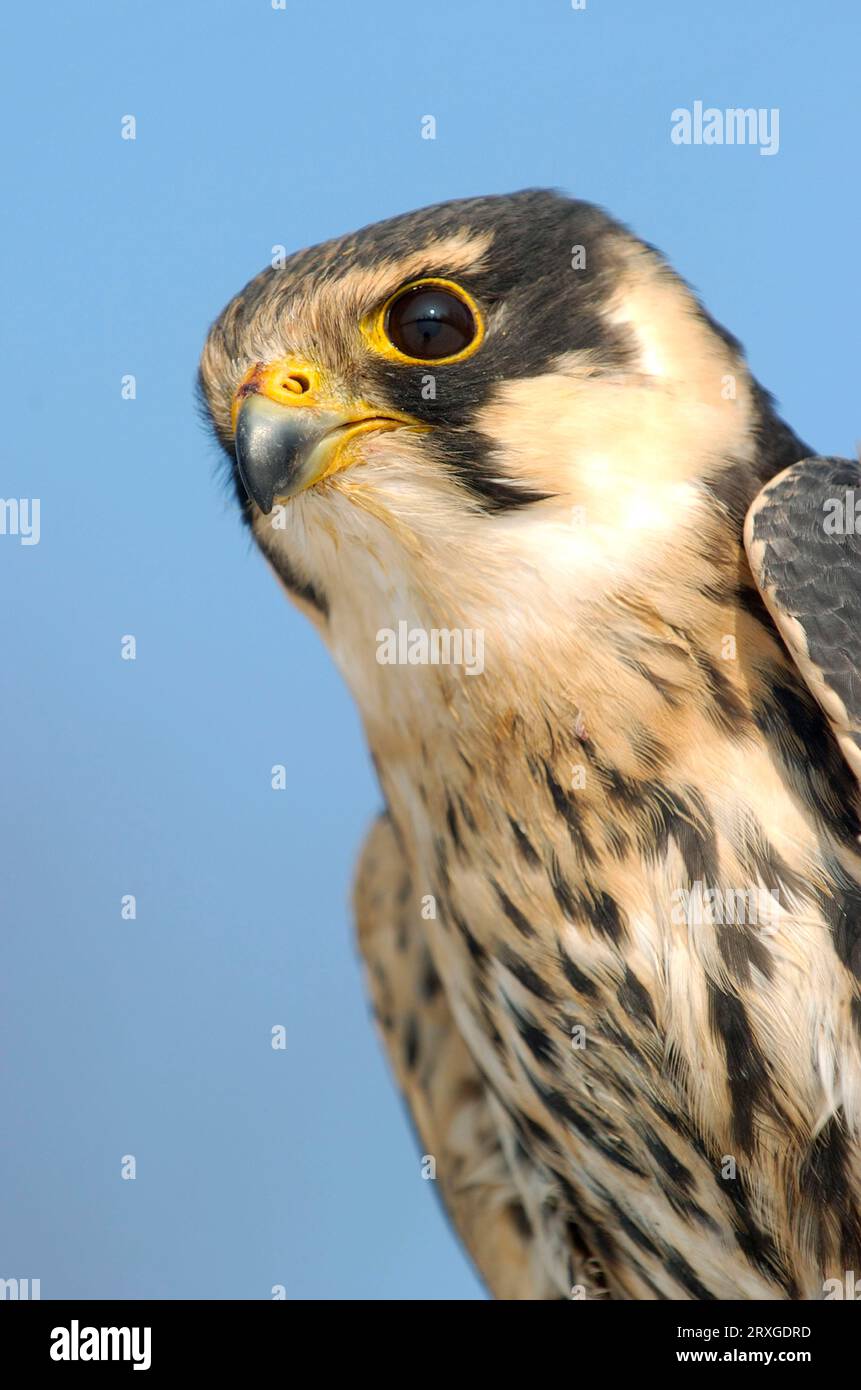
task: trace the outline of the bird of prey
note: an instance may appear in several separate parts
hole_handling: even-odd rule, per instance
[[[201,391],[253,535],[289,595],[321,633],[357,701],[386,804],[361,854],[355,889],[358,938],[381,1035],[451,1218],[493,1296],[506,1299],[817,1299],[861,1263],[861,799],[861,550],[855,526],[856,463],[811,455],[751,375],[738,340],[716,323],[659,253],[597,207],[547,190],[442,203],[300,252],[251,280],[213,324],[201,358]]]

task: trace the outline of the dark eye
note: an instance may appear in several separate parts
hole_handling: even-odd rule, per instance
[[[396,349],[406,356],[426,361],[433,361],[458,355],[472,343],[478,331],[476,320],[468,304],[454,292],[441,286],[427,285],[406,289],[390,304],[385,317],[385,333]]]

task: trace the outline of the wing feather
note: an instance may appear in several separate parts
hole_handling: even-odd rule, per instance
[[[745,543],[755,582],[806,684],[829,718],[845,759],[861,781],[861,464],[843,458],[810,457],[787,468],[763,488],[752,504],[745,522]],[[855,528],[856,498],[858,505],[858,532]]]

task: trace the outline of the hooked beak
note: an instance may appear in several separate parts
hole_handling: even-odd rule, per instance
[[[291,360],[252,368],[237,390],[233,405],[235,451],[239,472],[246,491],[263,513],[270,513],[276,499],[289,499],[346,466],[349,461],[349,444],[363,434],[406,426],[421,427],[419,422],[398,413],[382,414],[362,401],[346,402],[336,399],[314,367]]]

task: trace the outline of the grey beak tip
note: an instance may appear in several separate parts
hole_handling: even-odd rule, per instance
[[[235,451],[238,470],[247,494],[262,512],[267,515],[272,511],[275,494],[292,492],[303,448],[307,441],[307,428],[300,415],[255,393],[245,398],[240,408],[235,428]]]
[[[252,473],[240,461],[238,465],[240,477],[249,499],[253,501],[259,510],[265,515],[271,513],[274,501],[274,491],[268,491],[255,481]]]

